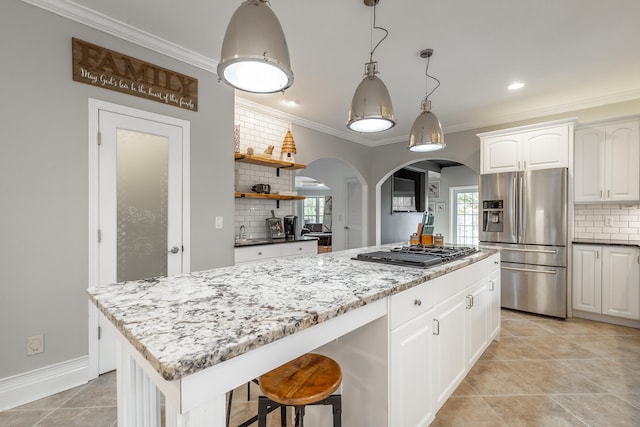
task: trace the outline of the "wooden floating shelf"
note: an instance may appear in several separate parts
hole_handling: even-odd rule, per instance
[[[296,169],[302,169],[306,168],[306,165],[282,161],[264,157],[252,155],[238,153],[234,153],[235,161],[270,167],[295,170]]]
[[[305,196],[295,196],[275,194],[253,193],[235,192],[235,198],[251,198],[260,199],[283,200],[301,200],[305,199]]]

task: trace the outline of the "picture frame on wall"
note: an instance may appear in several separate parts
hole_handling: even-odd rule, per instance
[[[436,203],[436,213],[439,214],[444,214],[446,210],[446,206],[444,202],[438,202],[440,203]]]
[[[435,203],[433,202],[429,202],[428,205],[428,212],[435,213]]]
[[[438,181],[428,182],[428,198],[431,199],[439,199],[440,191],[440,182]]]

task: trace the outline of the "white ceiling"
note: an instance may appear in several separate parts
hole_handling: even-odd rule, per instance
[[[390,35],[373,56],[379,63],[380,76],[389,90],[399,123],[394,129],[376,134],[355,134],[345,128],[351,96],[361,79],[370,51],[371,8],[364,5],[363,0],[272,0],[271,4],[282,25],[289,45],[295,82],[285,94],[251,95],[238,92],[238,96],[293,116],[336,135],[371,146],[406,140],[425,93],[425,61],[417,54],[424,48],[434,49],[429,72],[441,81],[441,86],[431,97],[433,109],[447,132],[471,129],[599,105],[640,98],[640,0],[381,0],[377,7],[377,24],[389,29]],[[168,41],[217,63],[226,26],[241,0],[74,0],[78,4]],[[506,86],[514,80],[525,81],[525,88],[515,92],[506,91]],[[297,107],[286,107],[282,101],[291,99],[301,102]],[[374,33],[374,43],[380,34]]]

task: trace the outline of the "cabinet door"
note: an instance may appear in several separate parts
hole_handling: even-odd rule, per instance
[[[602,289],[602,259],[600,246],[584,245],[573,245],[573,273],[572,296],[572,303],[573,309],[596,313],[601,313],[602,307],[601,301]]]
[[[569,126],[563,126],[527,132],[523,134],[522,149],[523,170],[528,170],[545,169],[561,167],[568,167],[569,143]]]
[[[605,156],[607,167],[605,171],[606,201],[635,201],[640,200],[640,177],[639,173],[640,161],[640,145],[638,120],[606,126],[606,149]]]
[[[521,140],[519,135],[509,135],[505,136],[491,137],[482,140],[481,145],[482,167],[482,174],[517,171],[521,169]]]
[[[574,178],[574,202],[599,202],[604,200],[605,178],[605,131],[604,127],[593,127],[576,130],[575,135]]]
[[[640,277],[639,250],[633,247],[615,246],[603,247],[602,284],[602,314],[640,320]]]
[[[287,243],[281,244],[282,250],[282,256],[286,257],[287,256],[317,254],[317,240],[313,240],[311,241],[300,241],[291,243]]]
[[[489,295],[489,325],[488,336],[490,341],[497,338],[500,331],[501,321],[501,302],[500,297],[501,293],[500,284],[500,272],[499,270],[488,276],[487,284]]]
[[[411,427],[416,426],[428,426],[434,418],[434,402],[432,390],[432,363],[431,348],[433,316],[431,312],[427,312],[400,326],[391,332],[390,369],[390,425]]]
[[[440,408],[463,379],[466,373],[466,358],[465,354],[466,346],[465,322],[466,318],[466,292],[455,296],[438,305],[434,309],[434,332],[433,347],[434,367],[432,380],[435,384],[436,408]]]
[[[470,288],[466,296],[466,325],[467,337],[466,346],[467,369],[470,369],[481,356],[488,344],[488,321],[489,293],[487,283],[487,279],[483,279]]]
[[[281,256],[281,245],[277,244],[270,244],[266,245],[262,245],[243,247],[234,249],[235,259],[235,264],[273,258]]]

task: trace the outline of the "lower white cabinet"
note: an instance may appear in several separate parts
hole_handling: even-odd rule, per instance
[[[389,310],[390,346],[390,373],[389,396],[390,400],[389,425],[406,427],[427,426],[433,421],[435,414],[451,395],[490,343],[490,339],[496,337],[500,329],[500,286],[499,253],[476,264],[435,279],[391,297]]]
[[[428,311],[392,331],[390,341],[392,352],[391,381],[389,393],[393,426],[428,426],[435,417],[433,393],[432,362],[432,353],[431,349],[433,317],[432,311]]]
[[[299,241],[283,243],[279,243],[238,247],[234,248],[235,264],[274,258],[301,255],[317,254],[317,240],[309,240],[307,241]]]
[[[573,249],[573,295],[572,304],[574,309],[594,313],[636,320],[640,320],[640,249],[632,246],[605,245],[592,245],[574,244]]]
[[[487,284],[489,292],[489,306],[490,304],[488,325],[489,327],[489,340],[490,342],[498,337],[500,330],[501,299],[500,276],[500,269],[488,276]],[[496,265],[499,265],[499,261],[495,261]]]

